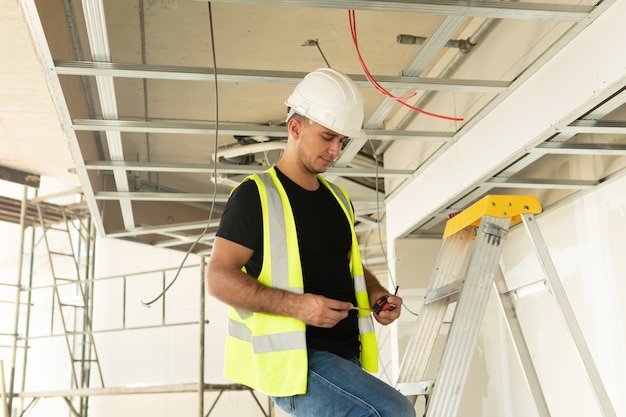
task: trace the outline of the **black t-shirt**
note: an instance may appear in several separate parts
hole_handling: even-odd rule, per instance
[[[277,175],[284,187],[290,201],[296,224],[304,282],[304,291],[356,304],[353,280],[350,273],[348,256],[352,242],[350,228],[346,216],[332,193],[322,183],[316,191],[307,191],[289,179],[276,168]],[[258,190],[254,181],[246,181],[235,190],[227,203],[216,235],[255,250],[254,254],[246,266],[247,273],[256,278],[260,274],[263,256],[262,216]],[[345,357],[357,357],[359,352],[358,327],[356,310],[352,310],[348,317],[330,329],[307,326],[307,347],[329,351]]]

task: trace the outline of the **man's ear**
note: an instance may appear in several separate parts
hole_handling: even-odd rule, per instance
[[[300,121],[295,117],[291,117],[293,118],[290,118],[287,124],[288,132],[289,135],[295,139],[298,139],[302,129],[302,125]]]

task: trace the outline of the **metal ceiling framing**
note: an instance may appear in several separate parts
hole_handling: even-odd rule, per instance
[[[588,109],[582,109],[580,118],[554,127],[558,134],[549,137],[520,153],[516,159],[509,161],[503,161],[501,169],[455,196],[451,196],[447,202],[429,215],[404,234],[405,237],[420,238],[439,237],[444,223],[449,214],[457,212],[469,206],[491,192],[515,193],[515,189],[527,189],[532,193],[558,189],[572,191],[567,196],[542,204],[545,211],[578,197],[579,193],[587,191],[608,181],[626,174],[626,169],[621,169],[617,172],[597,180],[578,180],[545,178],[535,179],[514,177],[547,154],[560,155],[621,156],[623,144],[607,143],[565,143],[579,134],[618,135],[626,133],[624,121],[611,121],[599,120],[625,105],[626,85],[621,90],[601,103],[590,102]],[[578,21],[556,42],[543,52],[541,56],[516,78],[505,92],[498,95],[471,120],[459,129],[454,136],[430,156],[429,160],[417,169],[413,176],[417,176],[446,150],[448,145],[455,142],[507,97],[519,87],[549,60],[615,2],[600,2],[593,9],[588,11],[587,17]]]
[[[575,21],[587,18],[593,7],[589,6],[551,4],[547,3],[516,2],[478,1],[457,1],[453,0],[441,1],[422,0],[418,1],[408,0],[399,1],[375,0],[343,0],[339,1],[329,0],[312,2],[308,0],[220,0],[216,2],[227,3],[253,3],[279,5],[330,8],[342,9],[369,10],[390,12],[466,16],[476,16],[494,18],[562,20],[567,21]]]
[[[96,62],[110,62],[111,58],[109,48],[106,21],[103,2],[84,0],[82,3],[92,58]],[[116,94],[113,77],[96,75],[97,88],[101,106],[102,116],[105,120],[118,120],[118,115]],[[124,161],[124,153],[120,131],[108,130],[105,133],[111,160],[116,161]],[[133,212],[130,200],[120,197],[119,202],[125,228],[130,229],[135,227]],[[122,192],[130,190],[127,178],[124,172],[115,169],[113,173],[117,189]]]
[[[410,126],[416,117],[410,112],[394,125],[388,122],[398,110],[395,100],[383,98],[372,111],[364,124],[369,140],[380,142],[378,149],[372,147],[370,167],[354,166],[353,159],[361,152],[370,153],[365,140],[351,140],[327,174],[329,179],[384,179],[389,190],[377,189],[380,196],[354,197],[355,204],[362,223],[373,222],[384,228],[384,207],[382,200],[402,191],[404,185],[417,176],[508,96],[512,94],[537,70],[615,1],[606,1],[593,5],[556,3],[469,1],[294,1],[225,1],[214,4],[284,6],[292,8],[347,9],[388,13],[441,16],[441,20],[425,39],[418,52],[403,67],[396,70],[400,75],[378,74],[373,77],[395,96],[418,90],[423,92],[421,104],[440,94],[481,94],[487,98],[481,108],[474,109],[462,123],[435,129],[412,130]],[[241,176],[266,169],[261,165],[230,165],[210,162],[204,163],[149,161],[132,161],[125,153],[123,135],[181,135],[192,138],[209,135],[259,137],[285,137],[284,126],[243,121],[219,121],[150,117],[143,111],[144,120],[120,114],[117,80],[139,80],[173,82],[216,82],[227,85],[295,85],[307,72],[243,67],[219,68],[179,65],[112,62],[115,51],[110,50],[110,27],[118,16],[106,16],[107,9],[101,0],[82,0],[84,26],[92,60],[69,60],[56,58],[45,48],[46,35],[37,23],[37,9],[31,0],[23,0],[23,10],[33,23],[31,29],[44,64],[48,66],[50,82],[58,92],[57,109],[63,121],[85,196],[102,235],[142,241],[163,246],[186,248],[207,223],[200,218],[173,224],[138,224],[136,202],[157,202],[191,204],[208,214],[210,200],[222,207],[228,194],[191,191],[165,187],[132,191],[129,185],[131,175],[212,175]],[[557,127],[557,134],[538,143],[512,161],[503,161],[501,169],[454,197],[405,235],[415,237],[428,237],[436,235],[447,213],[466,207],[489,191],[515,192],[520,189],[539,190],[569,190],[568,199],[575,191],[585,191],[602,183],[605,179],[519,178],[520,173],[548,155],[624,156],[626,145],[619,143],[580,143],[569,140],[579,135],[625,135],[626,121],[603,119],[625,104],[623,91],[603,103],[598,103],[577,119]],[[566,23],[570,27],[509,81],[501,79],[479,79],[451,77],[452,70],[464,65],[466,52],[458,50],[446,69],[434,75],[425,71],[440,59],[450,40],[473,18],[484,19],[484,23],[473,35],[488,37],[487,28],[506,20]],[[100,113],[89,112],[90,118],[72,117],[62,97],[61,78],[95,79],[95,90],[84,89],[89,101],[99,101]],[[396,169],[382,166],[385,150],[395,143],[417,143],[432,144],[431,152],[418,166]],[[104,135],[109,159],[95,160],[84,159],[76,134]],[[102,206],[104,202],[119,202],[123,227],[107,227]],[[93,178],[112,174],[115,190],[94,188]],[[363,90],[372,87],[365,76],[353,71],[350,75]],[[210,232],[204,236],[197,253],[209,254],[212,237]],[[78,24],[72,22],[74,43],[79,41]]]
[[[600,104],[579,119],[560,127],[555,127],[558,133],[535,147],[528,149],[523,156],[497,174],[476,185],[476,188],[459,199],[450,202],[448,206],[441,210],[428,221],[421,224],[414,228],[411,233],[415,237],[424,235],[423,231],[439,224],[448,214],[461,210],[481,198],[495,188],[511,188],[535,190],[540,189],[561,189],[573,191],[568,196],[546,205],[543,209],[549,209],[553,206],[558,206],[576,197],[578,193],[587,191],[608,181],[626,174],[626,170],[622,169],[615,173],[597,180],[542,179],[514,178],[519,172],[528,167],[546,154],[602,156],[626,156],[626,145],[617,143],[566,143],[578,134],[585,133],[591,133],[601,135],[626,135],[625,123],[621,121],[604,121],[600,120],[624,105],[626,101],[626,86],[623,89],[608,100]]]
[[[193,81],[211,81],[238,83],[296,84],[307,74],[303,72],[296,72],[223,68],[218,69],[159,65],[149,65],[97,62],[73,61],[55,61],[55,69],[59,75],[100,76],[127,78],[138,78]],[[403,76],[392,76],[376,75],[376,79],[383,87],[395,89],[420,89],[434,91],[481,92],[498,93],[502,92],[509,87],[509,83],[502,81],[450,79],[437,79],[406,75],[410,72],[422,72],[418,71],[405,71]],[[359,87],[370,87],[369,82],[365,76],[360,74],[348,74]],[[444,34],[446,43],[458,26],[458,22],[452,29]],[[443,46],[439,45],[435,52],[429,55],[436,54],[445,45],[445,41]],[[422,64],[427,66],[432,57]]]

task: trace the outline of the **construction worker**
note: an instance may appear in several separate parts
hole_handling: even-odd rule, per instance
[[[321,176],[339,155],[346,139],[366,137],[362,127],[364,113],[362,97],[352,79],[337,71],[325,67],[308,74],[297,86],[286,102],[288,109],[287,126],[288,138],[285,151],[278,163],[263,173],[249,176],[234,190],[224,210],[208,266],[207,276],[209,293],[231,306],[225,352],[225,376],[270,396],[277,405],[288,413],[301,417],[344,416],[415,417],[413,405],[395,389],[373,375],[378,368],[378,353],[372,317],[385,326],[400,317],[402,298],[389,293],[362,264],[354,227],[354,211],[345,189],[324,180]],[[373,314],[369,309],[381,296],[397,308]]]

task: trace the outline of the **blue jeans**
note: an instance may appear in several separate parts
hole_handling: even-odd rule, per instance
[[[339,417],[343,416],[358,417],[415,417],[414,405],[395,389],[383,381],[363,370],[357,359],[346,359],[329,352],[316,350],[309,350],[309,369],[306,394],[287,397],[271,397],[280,408],[296,417]]]

